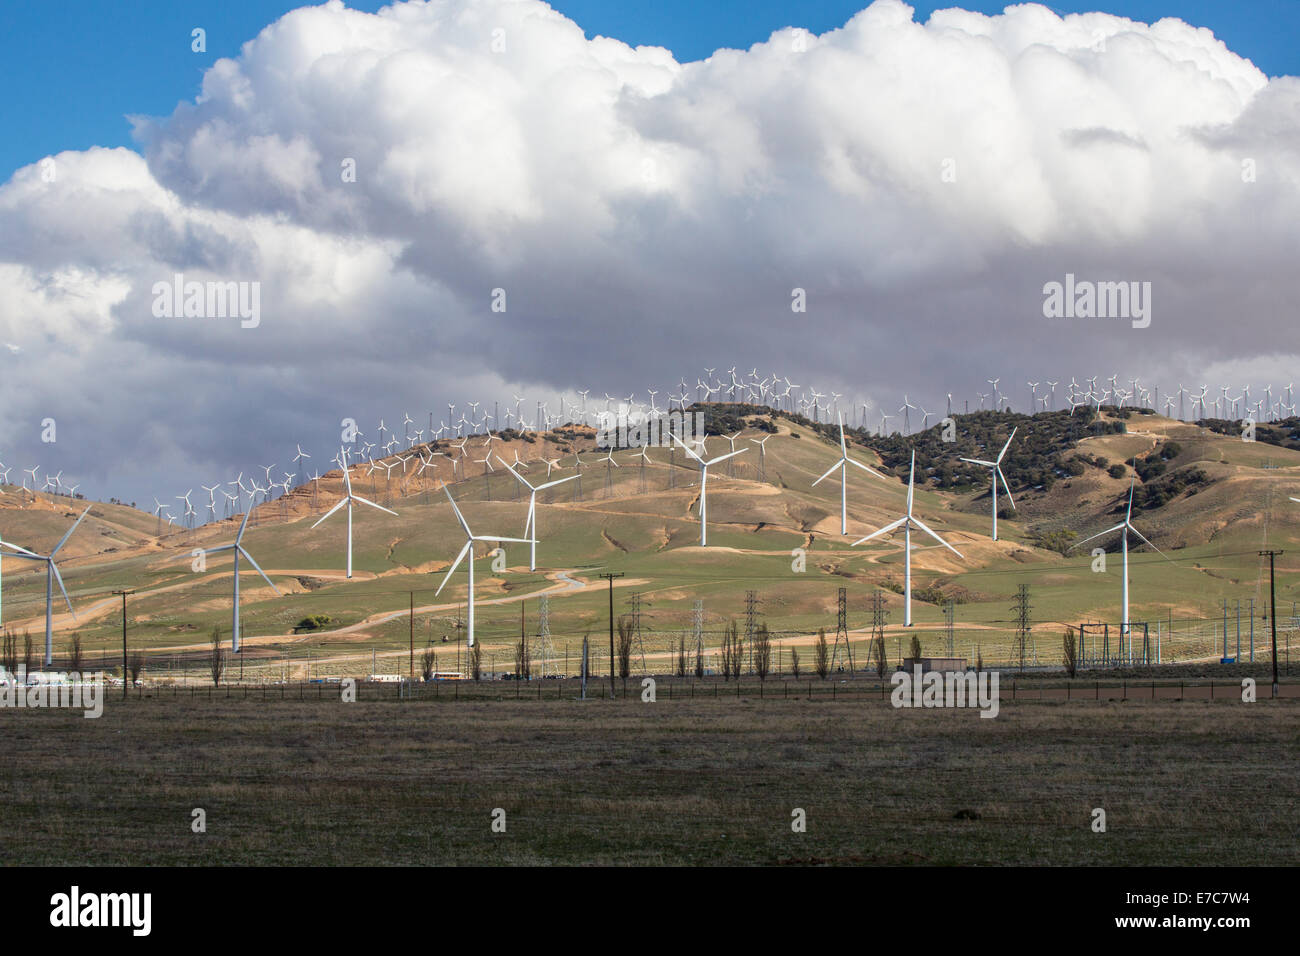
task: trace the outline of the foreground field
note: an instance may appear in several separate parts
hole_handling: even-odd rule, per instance
[[[0,835],[10,864],[1052,864],[1287,864],[1300,858],[1291,834],[1299,759],[1300,703],[1169,700],[1007,702],[996,719],[981,719],[976,711],[901,711],[863,695],[833,700],[750,696],[573,701],[557,681],[544,700],[336,700],[183,696],[108,702],[102,719],[86,720],[76,711],[5,711],[3,720]],[[793,809],[807,811],[807,833],[791,832]],[[1089,827],[1096,806],[1107,811],[1107,833]],[[193,809],[206,811],[206,834],[191,830]],[[493,809],[505,809],[506,833],[491,831]]]

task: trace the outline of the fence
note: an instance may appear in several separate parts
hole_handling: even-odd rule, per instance
[[[1242,685],[1239,680],[1038,679],[1020,680],[1000,680],[999,698],[1003,703],[1022,701],[1097,701],[1192,700],[1241,702]],[[892,685],[887,679],[792,679],[723,681],[660,678],[655,681],[656,701],[733,699],[883,702],[889,704]],[[357,682],[353,688],[356,701],[404,703],[410,701],[438,702],[507,701],[576,701],[580,695],[580,680],[541,679],[529,681],[453,681],[381,683]],[[342,682],[316,681],[275,684],[144,685],[130,688],[130,701],[223,701],[340,703],[344,692]],[[642,679],[599,680],[593,676],[588,682],[588,700],[615,699],[641,702]],[[1279,698],[1300,699],[1300,682],[1283,681],[1279,685]],[[1269,683],[1259,680],[1256,691],[1261,700],[1269,698]],[[120,701],[120,697],[108,693],[106,702]]]

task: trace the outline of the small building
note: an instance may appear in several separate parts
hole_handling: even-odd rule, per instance
[[[919,665],[923,673],[934,671],[943,673],[952,672],[964,673],[968,669],[966,659],[957,657],[924,657],[920,658],[905,658],[901,669],[912,674]]]

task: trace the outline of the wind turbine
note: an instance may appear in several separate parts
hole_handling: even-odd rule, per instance
[[[467,646],[471,648],[474,644],[474,557],[472,552],[474,541],[484,541],[529,543],[529,539],[520,539],[496,536],[477,536],[473,534],[451,495],[444,482],[440,483],[452,506],[458,520],[467,536],[467,540],[435,593],[440,594],[442,590],[463,559],[469,554],[468,571],[467,622]]]
[[[508,463],[498,456],[498,461],[504,466],[523,484],[530,489],[530,499],[526,524],[524,533],[529,536],[530,548],[530,571],[536,571],[535,557],[537,540],[535,504],[537,492],[565,483],[578,477],[574,475],[534,486]]]
[[[997,541],[997,519],[998,515],[997,496],[997,486],[1000,479],[1014,510],[1014,501],[1004,476],[1000,469],[1000,465],[1018,429],[1018,425],[1012,432],[997,458],[993,461],[961,457],[960,460],[990,468],[992,484],[991,492],[992,506],[992,540]]]
[[[906,514],[901,518],[854,542],[852,547],[876,537],[887,534],[900,527],[904,528],[905,579],[904,583],[905,605],[905,615],[904,626],[911,626],[911,533],[913,525],[922,530],[959,557],[965,557],[945,541],[913,514],[915,455],[913,450],[908,486]]]
[[[682,447],[686,453],[700,463],[700,520],[701,524],[700,547],[707,546],[707,526],[706,522],[707,502],[707,480],[709,467],[748,451],[744,448],[727,453],[709,460],[704,459],[674,434],[670,432],[670,437]]]
[[[32,551],[11,544],[5,545],[13,550],[4,553],[14,557],[45,562],[47,566],[46,595],[45,664],[46,668],[52,666],[52,617],[53,613],[52,584],[57,580],[69,611],[76,618],[55,560],[56,556],[78,526],[92,508],[89,504],[49,555],[41,555]]]
[[[232,653],[239,653],[240,627],[239,576],[239,559],[241,554],[267,582],[278,596],[280,593],[271,580],[241,544],[252,509],[245,513],[235,540],[232,544],[204,550],[204,554],[212,554],[228,551],[232,551],[233,561],[233,597],[232,620]]]
[[[814,487],[830,475],[838,468],[841,472],[841,535],[847,535],[847,467],[851,464],[879,478],[884,479],[883,475],[871,468],[853,459],[848,457],[841,413],[839,417],[840,445],[841,453],[840,457],[823,475],[813,482]]]
[[[1128,532],[1132,531],[1140,539],[1163,557],[1166,556],[1131,524],[1131,515],[1135,484],[1135,479],[1131,479],[1129,500],[1124,521],[1117,525],[1082,540],[1071,546],[1071,549],[1102,536],[1117,531],[1122,531],[1121,537],[1123,561],[1122,610],[1121,633],[1126,636],[1130,631],[1129,613],[1128,541]]]
[[[342,448],[341,453],[343,464],[343,474],[345,482],[345,496],[312,526],[312,530],[345,505],[347,506],[347,544],[346,577],[352,579],[352,533],[353,519],[352,510],[354,501],[360,502],[374,508],[396,516],[397,513],[353,493],[350,481],[350,469],[348,465],[346,448]]]

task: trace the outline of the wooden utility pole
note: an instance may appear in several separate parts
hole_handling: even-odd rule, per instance
[[[613,594],[613,579],[624,577],[624,572],[608,572],[599,574],[600,577],[609,581],[609,635],[611,700],[615,697],[616,692],[615,677],[614,623]]]
[[[1276,629],[1276,616],[1274,566],[1274,557],[1285,552],[1279,550],[1267,550],[1258,552],[1262,556],[1268,556],[1270,565],[1270,619],[1272,638],[1272,697],[1277,698],[1279,689],[1278,680]]]
[[[123,589],[121,590],[114,590],[110,593],[122,596],[122,631],[123,687],[123,700],[127,699],[129,674],[127,653],[127,637],[126,598],[128,594],[134,593],[134,589]]]
[[[409,663],[409,678],[413,681],[414,673],[414,665],[413,661],[414,649],[414,610],[413,591],[410,591],[410,598],[409,635],[410,642]]]

